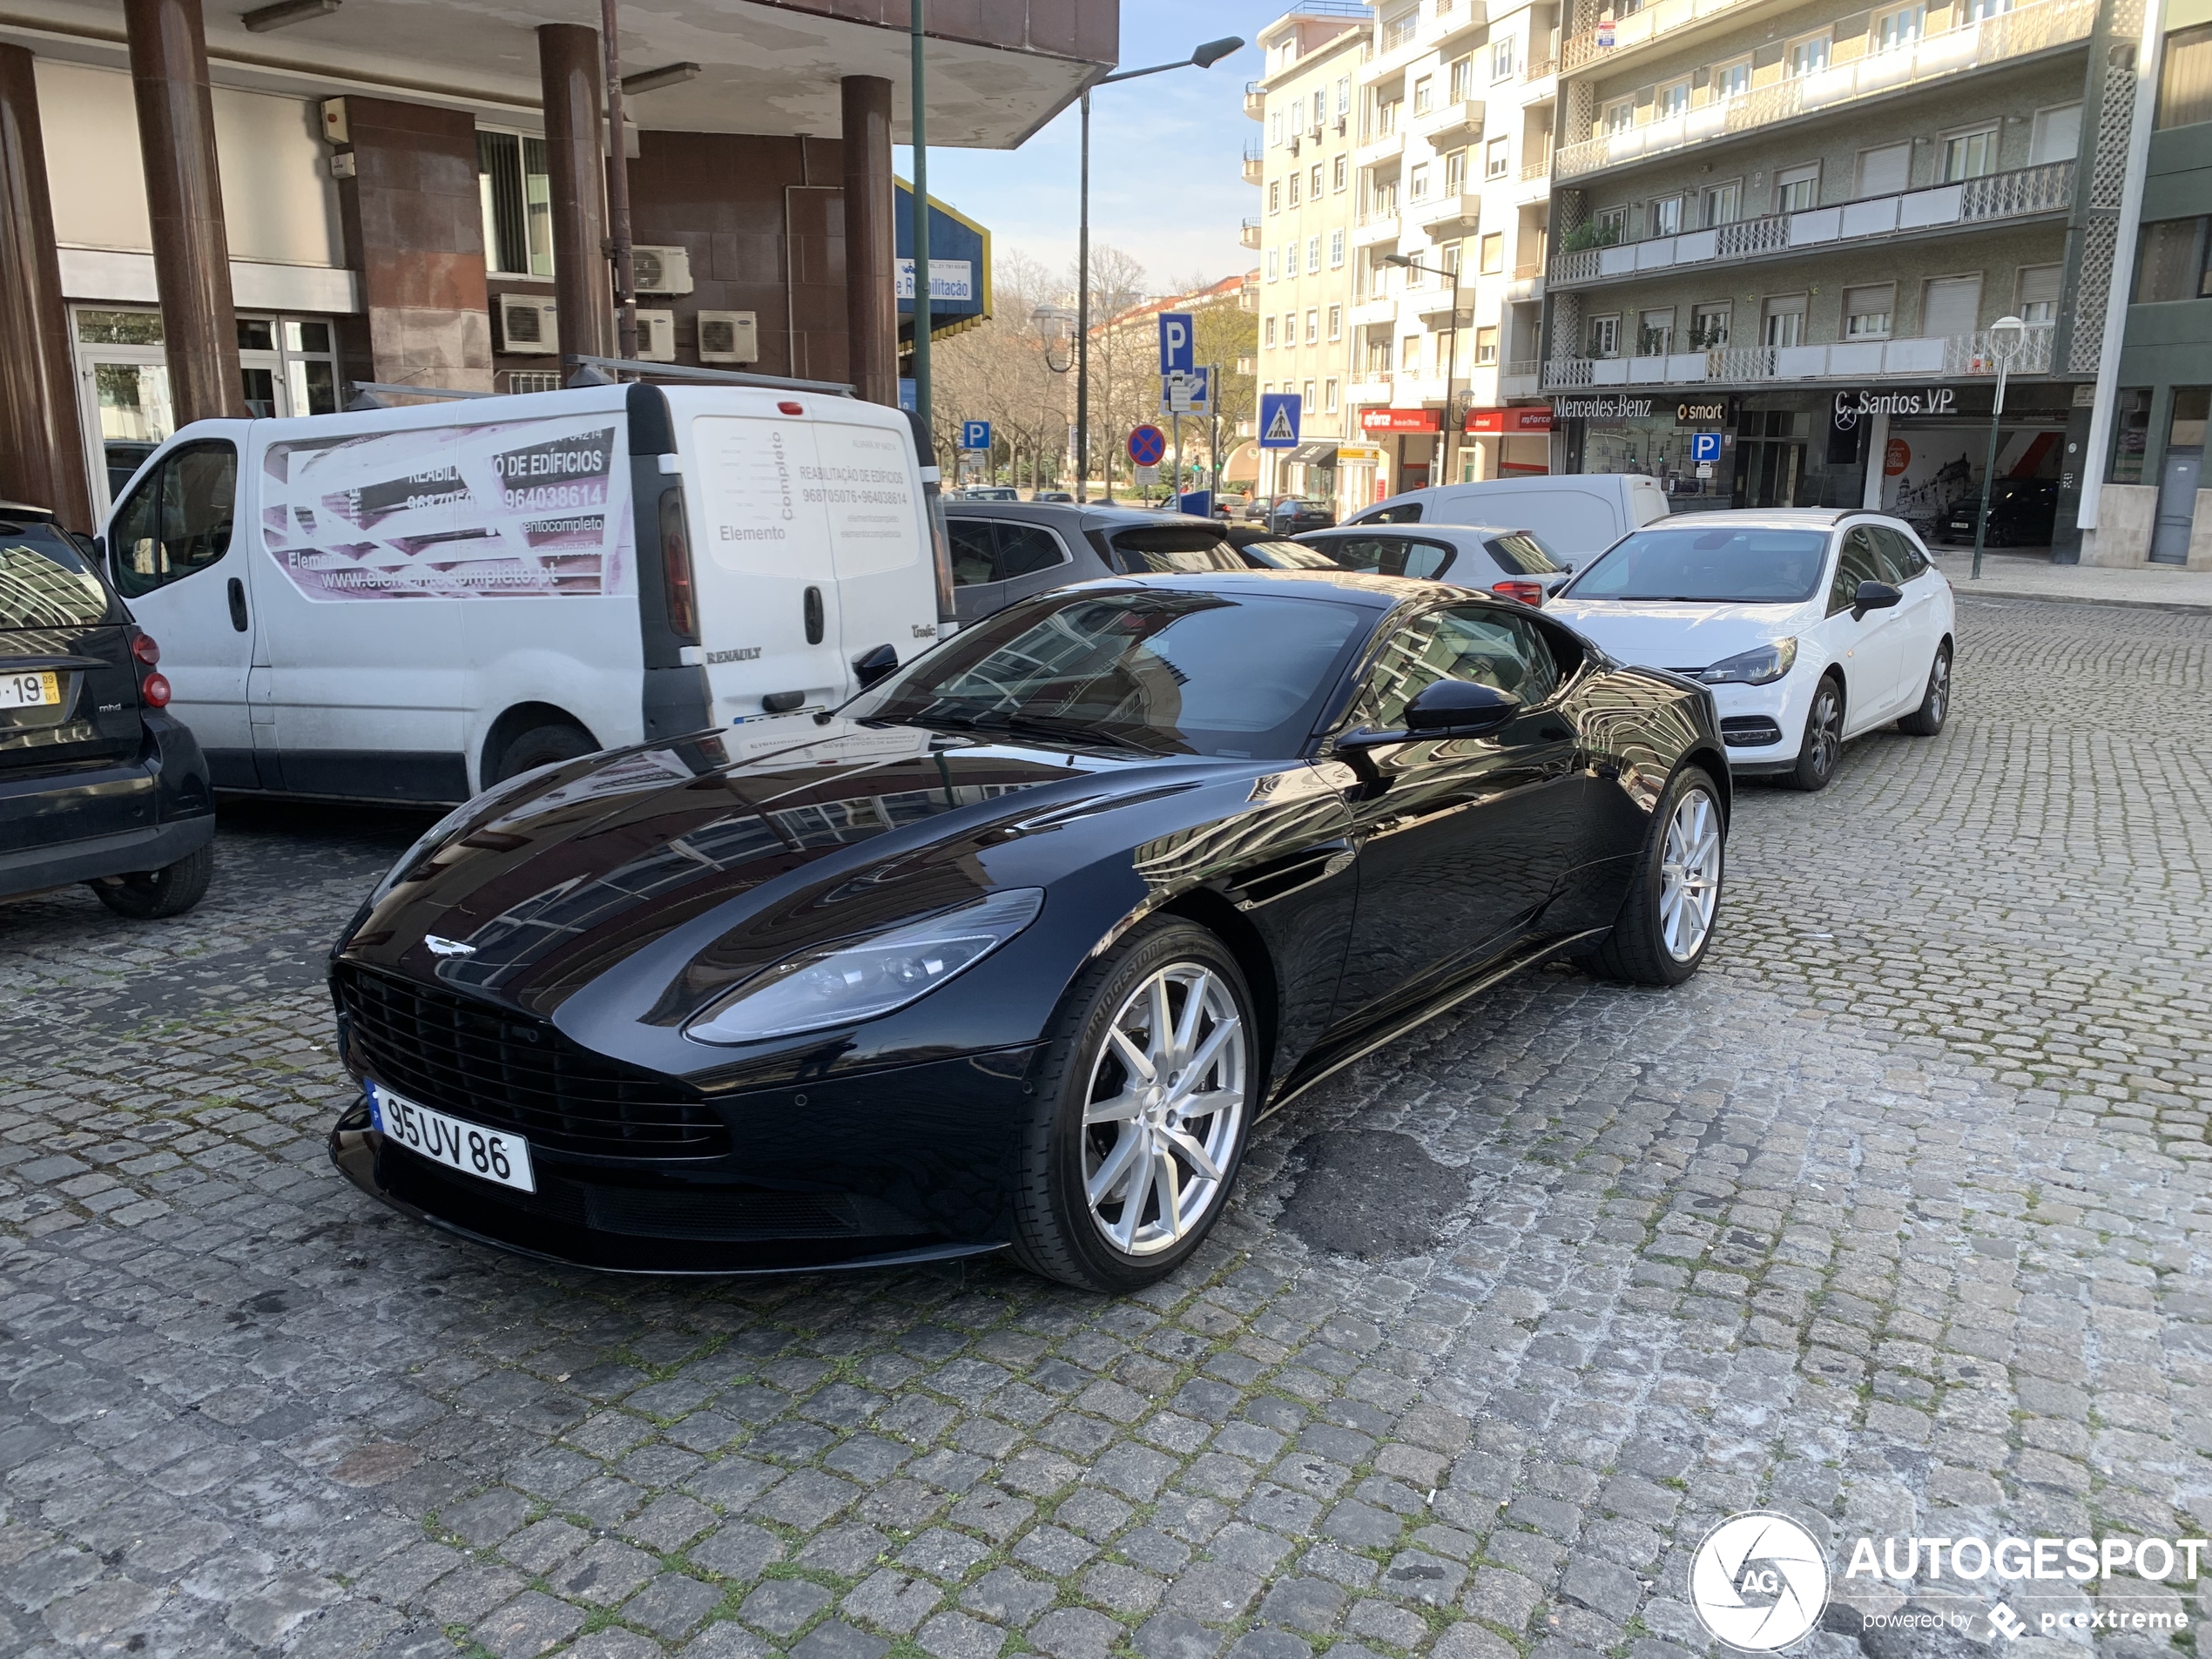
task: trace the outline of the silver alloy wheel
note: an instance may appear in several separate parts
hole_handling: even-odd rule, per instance
[[[1695,959],[1710,933],[1721,888],[1723,848],[1721,820],[1714,799],[1701,788],[1693,788],[1683,794],[1668,824],[1662,854],[1659,914],[1662,942],[1676,962]]]
[[[1231,986],[1204,964],[1182,961],[1160,968],[1133,990],[1115,1016],[1090,1071],[1082,1129],[1083,1172],[1089,1212],[1103,1237],[1119,1251],[1141,1257],[1167,1250],[1188,1235],[1221,1199],[1228,1162],[1233,1156],[1244,1119],[1247,1047],[1241,1014]]]
[[[1812,761],[1815,775],[1825,778],[1834,768],[1841,751],[1843,715],[1840,695],[1833,679],[1824,679],[1817,691],[1810,718],[1806,743],[1813,750]]]
[[[1939,648],[1933,663],[1924,705],[1926,717],[1932,724],[1939,725],[1946,713],[1951,668],[1950,652]]]

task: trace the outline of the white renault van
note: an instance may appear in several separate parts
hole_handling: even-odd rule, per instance
[[[1549,549],[1578,569],[1634,529],[1669,516],[1671,503],[1656,479],[1637,475],[1542,475],[1428,487],[1390,496],[1346,520],[1352,524],[1422,523],[1446,525],[1514,525],[1534,530]]]
[[[801,720],[931,645],[938,634],[941,592],[927,473],[907,414],[833,392],[760,386],[613,385],[297,419],[198,421],[164,443],[138,469],[105,524],[105,557],[138,621],[159,644],[176,712],[197,734],[219,788],[354,799],[453,803],[522,770],[590,752],[744,722]]]

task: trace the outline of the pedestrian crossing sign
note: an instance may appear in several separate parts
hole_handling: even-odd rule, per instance
[[[1264,394],[1260,400],[1260,429],[1259,446],[1263,448],[1293,448],[1298,445],[1302,411],[1302,396],[1295,394]]]

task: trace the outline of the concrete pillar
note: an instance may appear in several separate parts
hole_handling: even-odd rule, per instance
[[[0,496],[50,508],[71,528],[91,529],[91,503],[76,409],[32,56],[24,46],[0,44]]]
[[[561,354],[608,356],[614,352],[614,316],[610,268],[604,248],[608,230],[605,190],[606,147],[598,34],[577,24],[544,24],[537,28],[550,184],[555,276]]]
[[[1886,412],[1878,412],[1867,417],[1867,455],[1861,505],[1865,510],[1882,511],[1888,435],[1889,416]]]
[[[245,415],[223,206],[212,112],[212,98],[199,0],[125,0],[125,19],[172,405],[179,424],[211,417]]]
[[[895,192],[892,170],[892,84],[887,78],[848,75],[841,79],[843,203],[846,300],[850,341],[847,374],[864,400],[894,407],[898,403],[894,232]]]

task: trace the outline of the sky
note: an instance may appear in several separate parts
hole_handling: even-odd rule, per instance
[[[1164,294],[1194,275],[1212,281],[1253,266],[1257,257],[1238,244],[1240,221],[1258,212],[1258,192],[1240,179],[1243,148],[1261,129],[1242,113],[1243,86],[1261,73],[1261,53],[1250,44],[1208,69],[1182,68],[1093,93],[1091,241],[1123,249],[1144,266],[1147,289]],[[988,227],[995,259],[1019,249],[1057,273],[1072,271],[1078,241],[1079,110],[1073,105],[1016,151],[930,149],[928,192]],[[1122,0],[1120,65],[1127,69],[1184,59],[1202,42],[1233,34],[1250,41],[1285,9],[1283,0]],[[901,147],[894,160],[900,176],[911,178],[911,150]]]

